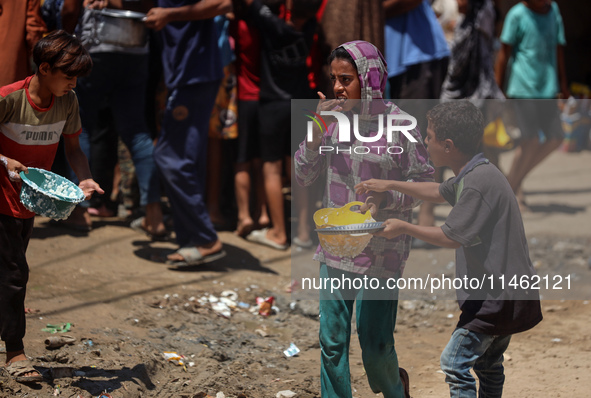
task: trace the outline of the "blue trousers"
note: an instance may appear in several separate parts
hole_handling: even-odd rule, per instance
[[[502,398],[504,379],[503,355],[509,344],[511,335],[497,336],[478,333],[462,328],[457,328],[453,333],[451,338],[441,356],[441,368],[446,376],[446,381],[450,388],[450,398],[476,398],[476,381],[469,371],[473,368],[479,380],[478,398]]]
[[[355,299],[347,298],[351,292],[339,289],[331,291],[329,287],[320,291],[320,331],[321,363],[321,396],[327,398],[352,398],[350,378],[349,353],[353,304],[356,304],[356,326],[362,352],[362,358],[370,387],[375,394],[381,392],[385,398],[404,398],[403,386],[399,376],[398,360],[394,344],[394,331],[397,312],[398,290],[389,291],[390,299],[374,300],[366,300],[366,296],[372,296],[372,292],[363,288],[358,290]],[[323,263],[320,268],[320,278],[359,278],[360,275],[332,268]],[[380,297],[385,298],[381,292]]]
[[[154,157],[162,178],[171,206],[177,242],[181,247],[200,245],[217,241],[218,237],[208,214],[205,200],[206,166],[209,121],[220,82],[217,80],[176,88],[171,91],[162,123],[161,133],[154,152]]]

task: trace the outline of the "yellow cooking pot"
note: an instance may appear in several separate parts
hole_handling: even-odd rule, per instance
[[[318,235],[320,243],[323,249],[329,253],[336,256],[353,258],[359,255],[365,248],[371,239],[373,235],[368,233],[352,234],[323,234],[319,231]],[[339,208],[326,208],[316,211],[313,217],[317,229],[369,222],[375,222],[369,211],[362,213],[356,212],[350,209],[365,204],[359,201],[355,201],[347,204]]]

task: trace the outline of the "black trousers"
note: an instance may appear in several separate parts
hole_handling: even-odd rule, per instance
[[[23,339],[26,331],[25,304],[26,285],[28,281],[29,269],[26,257],[26,250],[33,230],[34,218],[22,219],[0,214],[0,336],[5,343],[7,352],[19,351],[24,349]]]

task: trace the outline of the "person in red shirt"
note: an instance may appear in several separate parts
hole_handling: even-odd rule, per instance
[[[27,172],[29,166],[48,170],[52,165],[61,135],[64,135],[66,155],[80,182],[79,186],[88,200],[94,192],[104,192],[92,178],[86,157],[80,148],[78,136],[82,130],[76,95],[73,90],[79,77],[90,73],[92,66],[91,58],[77,38],[63,31],[56,31],[40,40],[34,48],[33,57],[38,69],[36,74],[18,82],[0,88],[0,164],[0,222],[0,336],[6,347],[6,361],[5,370],[18,382],[35,382],[43,380],[41,374],[33,368],[25,354],[23,341],[26,327],[24,302],[29,272],[26,256],[26,251],[34,224],[34,214],[25,208],[19,199],[21,184],[19,172]]]

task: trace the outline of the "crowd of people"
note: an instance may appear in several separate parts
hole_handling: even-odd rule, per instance
[[[494,31],[499,12],[493,0],[458,0],[454,33],[450,44],[429,0],[154,0],[28,0],[4,4],[0,32],[10,32],[0,70],[0,173],[0,281],[3,287],[0,314],[1,339],[6,343],[6,369],[17,381],[34,382],[42,379],[25,356],[23,342],[25,330],[24,302],[28,272],[26,252],[35,216],[18,201],[19,172],[34,166],[59,171],[79,184],[88,199],[58,225],[89,233],[93,217],[113,217],[132,190],[118,184],[136,179],[138,212],[130,209],[131,227],[155,240],[167,239],[173,230],[178,248],[166,261],[175,266],[191,266],[212,262],[226,256],[217,230],[233,222],[235,233],[252,242],[283,251],[292,244],[311,249],[312,186],[319,178],[325,186],[322,201],[326,207],[339,207],[358,199],[378,218],[387,219],[385,231],[376,235],[361,256],[348,260],[317,250],[321,277],[370,275],[381,279],[401,276],[411,247],[434,245],[458,248],[458,276],[476,265],[494,274],[490,258],[473,247],[474,240],[503,247],[523,265],[522,273],[533,273],[526,246],[513,247],[508,238],[489,233],[502,223],[517,233],[515,241],[523,242],[522,218],[490,220],[490,211],[506,204],[513,215],[527,209],[521,187],[525,176],[563,141],[557,108],[532,109],[530,101],[521,103],[520,138],[507,180],[480,154],[482,132],[489,119],[487,112],[460,100],[557,98],[569,96],[564,61],[564,26],[556,3],[546,0],[524,0],[508,11],[499,39]],[[350,397],[348,354],[353,306],[356,302],[357,328],[370,387],[386,397],[408,397],[408,374],[398,366],[393,336],[396,320],[397,292],[385,300],[375,300],[369,291],[323,292],[320,301],[320,325],[322,397]],[[529,329],[541,320],[538,300],[500,306],[488,297],[478,309],[461,300],[462,317],[441,359],[452,396],[475,396],[475,383],[468,373],[473,367],[488,396],[501,396],[503,380],[502,356],[512,334]],[[320,99],[317,111],[356,112],[371,123],[377,114],[422,114],[411,133],[417,141],[398,140],[403,153],[362,161],[356,156],[319,156],[318,147],[334,137],[334,123],[308,141],[290,133],[292,99]],[[148,31],[138,44],[96,36],[105,10],[137,12]],[[18,134],[26,124],[59,132],[51,142],[24,143]],[[290,242],[284,207],[284,188],[289,186],[296,203],[297,226]],[[222,208],[227,154],[232,152],[231,181],[234,202],[229,213]],[[447,201],[454,206],[445,228],[435,227],[432,203]],[[474,195],[457,192],[460,182],[465,192],[479,192],[489,206],[486,213]],[[443,182],[443,167],[451,168],[456,178]],[[416,229],[411,228],[414,208],[421,202]],[[471,359],[458,362],[454,355],[460,350]],[[433,110],[423,99],[442,100]],[[295,156],[291,149],[294,140],[301,144]],[[494,194],[482,182],[495,183]],[[297,183],[291,184],[292,164]]]

